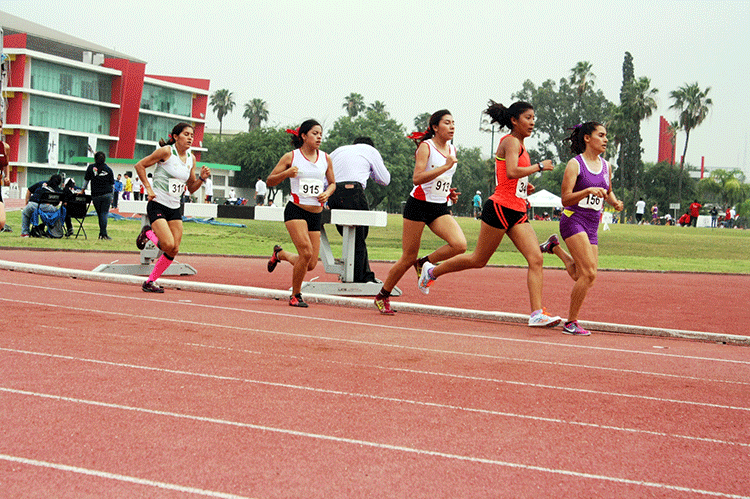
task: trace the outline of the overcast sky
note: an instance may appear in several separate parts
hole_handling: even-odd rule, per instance
[[[456,119],[456,145],[481,148],[484,157],[490,157],[490,134],[479,132],[480,114],[490,98],[506,104],[527,78],[538,85],[548,78],[562,79],[579,60],[592,62],[596,85],[612,102],[619,103],[624,52],[633,54],[636,77],[647,76],[659,91],[655,115],[642,124],[644,162],[656,162],[659,115],[675,120],[668,93],[686,83],[698,82],[702,88],[709,87],[714,106],[706,121],[691,134],[686,161],[698,166],[703,155],[707,166],[741,167],[750,176],[750,1],[554,1],[485,2],[386,0],[371,2],[327,0],[200,1],[56,0],[40,8],[37,0],[0,0],[0,10],[147,61],[146,73],[211,79],[211,92],[224,88],[232,90],[237,107],[224,120],[224,129],[245,130],[244,104],[255,97],[266,100],[272,125],[295,125],[312,116],[329,128],[343,113],[343,98],[353,91],[363,95],[366,102],[383,101],[391,115],[411,132],[415,115],[448,107]],[[677,141],[678,161],[686,138],[681,132]],[[209,111],[208,128],[218,128],[218,119]]]

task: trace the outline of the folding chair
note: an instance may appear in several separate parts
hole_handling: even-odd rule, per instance
[[[46,191],[41,193],[37,208],[35,209],[31,220],[35,230],[32,229],[32,233],[36,232],[40,236],[59,238],[63,236],[62,228],[64,225],[66,210],[64,204],[60,208],[53,211],[46,211],[41,208],[45,205],[57,205],[61,200],[61,193]],[[45,224],[47,228],[45,232],[39,233],[38,227],[40,222]],[[59,225],[60,229],[53,232],[59,232],[59,236],[54,234],[51,230],[55,225]]]
[[[88,194],[75,194],[66,201],[67,214],[78,223],[78,230],[76,231],[75,238],[77,238],[82,231],[86,240],[87,236],[84,226],[83,225],[91,204],[92,196]]]

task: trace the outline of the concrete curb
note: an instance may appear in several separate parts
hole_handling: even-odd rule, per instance
[[[705,332],[647,327],[642,326],[585,321],[579,321],[582,327],[596,331],[650,336],[667,337],[750,346],[750,336],[733,335]],[[392,302],[391,307],[397,311],[447,316],[458,318],[522,324],[527,324],[529,315],[425,305],[405,302]],[[82,270],[61,268],[0,260],[0,269],[60,277],[73,278],[104,282],[141,285],[144,279],[140,276],[109,274]],[[217,294],[286,300],[289,298],[289,290],[277,290],[253,287],[176,280],[160,278],[158,283],[165,288]],[[305,302],[360,308],[373,309],[372,299],[356,298],[341,296],[305,294]]]

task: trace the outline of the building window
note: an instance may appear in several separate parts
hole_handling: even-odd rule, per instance
[[[143,114],[139,115],[137,134],[136,138],[140,140],[158,141],[160,139],[167,140],[167,137],[177,123],[175,119]],[[191,119],[186,117],[185,121],[191,123]]]
[[[192,116],[192,93],[188,92],[165,88],[150,84],[145,83],[143,87],[141,106],[142,109],[152,110],[177,115],[184,116],[188,118]]]
[[[30,104],[29,125],[64,130],[71,130],[85,133],[107,135],[110,131],[110,119],[111,113],[110,109],[97,106],[58,100],[41,96],[30,95]]]
[[[46,61],[35,59],[31,63],[31,88],[42,91],[64,95],[68,95],[103,102],[111,102],[111,76],[53,63]]]

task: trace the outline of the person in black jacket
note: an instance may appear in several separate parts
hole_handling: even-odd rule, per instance
[[[112,239],[107,232],[107,222],[109,211],[113,198],[114,178],[114,174],[110,167],[105,163],[106,157],[104,153],[100,151],[95,154],[95,163],[88,166],[85,174],[82,192],[85,193],[90,181],[91,189],[92,203],[98,215],[99,227],[99,239],[108,240]]]

